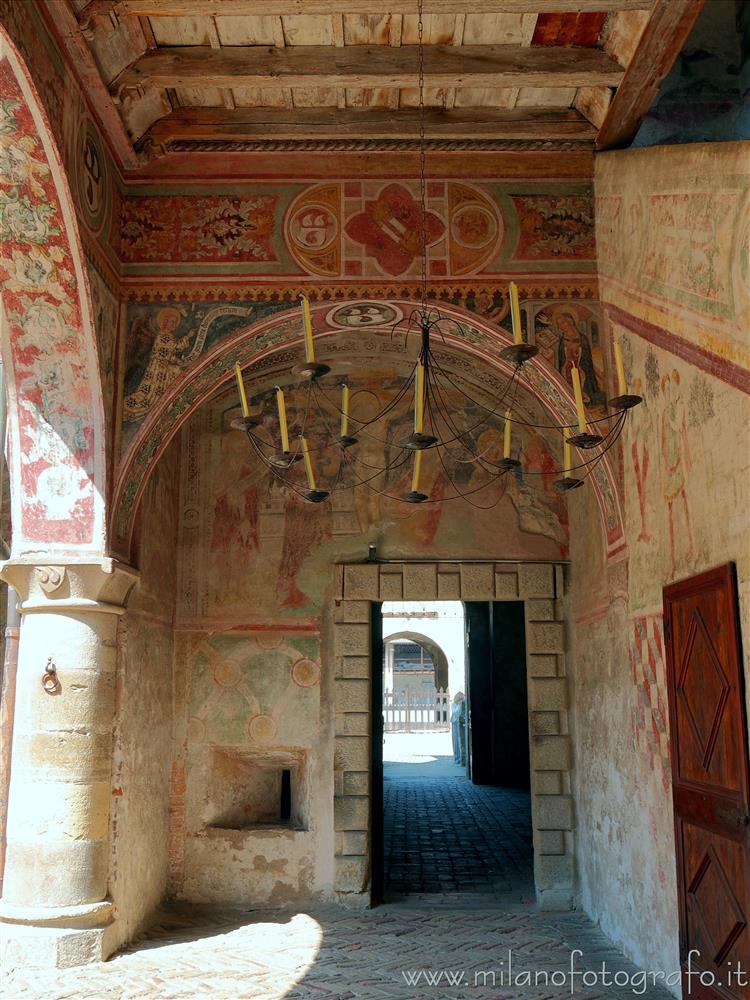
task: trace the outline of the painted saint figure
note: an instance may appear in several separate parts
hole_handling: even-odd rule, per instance
[[[144,416],[156,401],[166,390],[182,369],[189,358],[184,355],[193,336],[192,332],[176,338],[175,333],[183,316],[177,308],[166,307],[159,310],[155,317],[156,331],[152,340],[141,331],[134,331],[140,340],[146,339],[150,341],[149,346],[138,351],[147,355],[146,367],[135,389],[126,395],[124,403],[126,419],[131,420]],[[126,386],[132,380],[132,369],[126,374]]]
[[[576,315],[570,309],[560,309],[555,313],[554,324],[560,336],[557,348],[557,367],[568,383],[572,384],[571,370],[574,366],[579,369],[584,399],[587,405],[592,408],[605,406],[606,394],[600,387],[594,363],[591,345],[587,336],[579,327]]]
[[[667,503],[671,554],[671,577],[675,577],[677,570],[675,547],[675,506],[682,507],[687,535],[687,546],[686,557],[689,563],[693,554],[692,528],[686,492],[687,473],[691,465],[685,411],[680,391],[680,375],[674,369],[671,375],[664,375],[661,384],[665,399],[661,425],[661,447],[663,463],[663,495]]]

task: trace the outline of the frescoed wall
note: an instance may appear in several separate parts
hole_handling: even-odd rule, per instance
[[[613,341],[621,344],[631,390],[643,396],[622,436],[622,471],[628,560],[607,565],[601,553],[580,548],[588,498],[576,497],[570,505],[574,593],[579,861],[584,906],[643,968],[678,968],[678,926],[662,608],[662,587],[731,560],[737,564],[744,648],[750,640],[750,545],[746,528],[750,496],[750,368],[747,279],[750,184],[746,151],[738,142],[654,149],[600,155],[597,164],[597,239],[603,316]],[[643,910],[654,914],[649,935],[643,934]],[[591,586],[599,565],[599,595]]]
[[[300,307],[287,299],[255,302],[198,303],[182,300],[132,303],[128,309],[128,343],[122,437],[124,451],[118,476],[114,536],[118,551],[127,551],[129,527],[142,485],[165,442],[175,433],[191,408],[217,390],[217,386],[234,379],[233,362],[249,363],[249,378],[276,366],[287,370],[281,381],[288,382],[288,369],[301,360],[302,323]],[[541,363],[531,375],[561,413],[569,404],[560,395],[559,375],[570,390],[570,367],[574,360],[581,366],[586,401],[591,418],[604,416],[605,385],[608,376],[597,302],[532,298],[523,302],[523,324],[528,340],[539,343]],[[320,351],[362,356],[383,351],[385,338],[400,344],[404,336],[390,337],[391,326],[411,313],[410,302],[384,302],[375,298],[354,300],[350,305],[312,306],[313,324]],[[444,299],[443,308],[455,318],[459,338],[491,359],[497,357],[500,342],[511,340],[507,285],[490,294],[457,295],[458,309]],[[597,489],[606,491],[603,509],[610,546],[621,544],[622,530],[613,483],[607,487],[596,470]],[[534,443],[530,441],[529,461],[545,468],[545,456],[533,456]],[[469,377],[477,365],[465,357],[460,368]],[[559,502],[548,476],[544,481]]]
[[[409,507],[363,487],[337,494],[331,502],[312,508],[258,462],[244,434],[230,428],[239,411],[235,386],[196,410],[182,430],[177,603],[176,710],[180,715],[172,800],[180,831],[173,836],[171,886],[177,896],[201,901],[282,902],[331,892],[333,757],[331,699],[324,694],[333,681],[333,653],[326,637],[333,609],[328,596],[335,582],[334,562],[364,557],[371,542],[386,557],[486,557],[490,554],[554,560],[568,551],[567,509],[551,482],[561,459],[561,443],[524,430],[513,447],[522,449],[524,465],[499,491],[493,487],[473,498],[483,509],[458,501],[437,506]],[[385,355],[379,358],[371,337],[356,328],[376,305],[367,303],[333,308],[342,326],[356,326],[343,337],[366,338],[367,377],[352,346],[342,339],[336,352],[351,357],[349,380],[352,417],[367,418],[398,386],[398,364]],[[272,375],[250,369],[248,387],[252,410],[270,440],[277,431]],[[297,820],[287,826],[273,819],[273,770],[290,765]],[[319,442],[324,428],[308,423],[305,429],[320,479],[334,473]],[[424,456],[422,487],[438,496],[449,489],[433,455]],[[410,488],[410,466],[374,486],[398,497]],[[286,400],[291,437],[304,408],[304,393],[288,387]],[[356,446],[364,461],[377,461],[380,448],[365,438]],[[532,420],[542,423],[542,412],[531,398],[519,404]],[[475,488],[478,474],[473,468],[463,489]],[[414,415],[406,408],[405,433],[411,429]],[[500,434],[493,454],[499,459]]]
[[[114,245],[128,279],[174,274],[211,277],[259,275],[266,284],[272,276],[309,276],[326,281],[414,280],[420,273],[420,210],[418,181],[408,177],[385,180],[344,179],[324,182],[262,182],[223,188],[221,184],[206,185],[201,193],[187,194],[149,187],[131,189],[123,200]],[[593,192],[588,182],[558,182],[464,181],[429,179],[426,191],[429,280],[455,279],[508,272],[566,274],[594,271]]]

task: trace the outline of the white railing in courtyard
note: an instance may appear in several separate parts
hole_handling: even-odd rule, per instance
[[[384,732],[412,732],[430,730],[446,730],[450,728],[450,702],[449,693],[442,689],[434,692],[414,691],[407,689],[403,691],[384,691],[383,700]]]

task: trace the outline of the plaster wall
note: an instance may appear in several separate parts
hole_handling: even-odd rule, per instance
[[[173,683],[173,620],[176,568],[176,513],[180,449],[172,447],[164,454],[146,491],[140,514],[140,577],[120,626],[110,821],[110,892],[116,908],[116,921],[108,928],[111,950],[132,939],[166,894],[168,868],[169,812],[169,785],[171,756]]]
[[[601,298],[613,340],[621,342],[630,387],[645,398],[623,433],[621,454],[628,558],[611,564],[584,529],[592,514],[590,498],[582,490],[570,502],[573,585],[578,851],[583,906],[640,966],[670,972],[678,968],[678,921],[661,588],[730,560],[736,561],[745,651],[750,627],[750,548],[746,524],[750,495],[750,430],[747,272],[748,190],[747,150],[738,142],[607,153],[597,159],[596,185]]]

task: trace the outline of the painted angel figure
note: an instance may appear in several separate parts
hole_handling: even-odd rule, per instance
[[[145,416],[153,404],[167,389],[190,359],[185,353],[193,337],[192,331],[182,336],[174,336],[182,318],[181,311],[173,307],[166,307],[159,310],[154,319],[155,334],[150,330],[144,330],[141,321],[134,322],[132,332],[139,345],[137,357],[126,375],[126,387],[130,387],[137,376],[138,362],[144,355],[147,359],[145,367],[136,387],[126,395],[124,403],[127,421]]]

